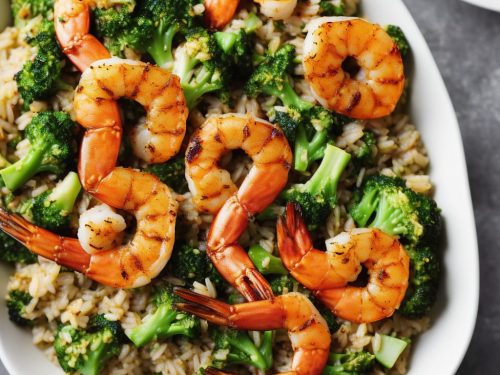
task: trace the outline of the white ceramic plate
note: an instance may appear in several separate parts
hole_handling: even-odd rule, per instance
[[[499,12],[500,12],[500,0],[461,0],[480,7],[481,7]]]
[[[417,26],[401,0],[363,0],[363,11],[367,18],[381,24],[393,23],[402,27],[408,38],[413,49],[414,63],[411,108],[411,117],[421,133],[429,153],[432,167],[431,175],[436,187],[435,198],[442,209],[446,230],[446,239],[444,248],[444,274],[439,301],[433,313],[434,317],[432,328],[420,337],[415,344],[411,358],[409,375],[430,374],[452,375],[456,372],[469,344],[476,320],[479,290],[479,278],[477,241],[463,148],[456,117],[449,97],[442,79],[428,47]],[[0,270],[0,357],[11,375],[40,374],[57,374],[62,372],[44,358],[43,354],[31,344],[31,333],[22,331],[9,322],[4,304],[4,292],[9,270],[3,266]],[[6,19],[8,0],[0,0],[0,30],[8,23]]]

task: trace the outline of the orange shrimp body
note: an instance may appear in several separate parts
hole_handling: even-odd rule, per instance
[[[137,229],[133,238],[127,243],[116,248],[89,254],[82,247],[78,239],[60,236],[32,224],[19,216],[0,210],[0,228],[23,244],[33,252],[67,267],[82,273],[92,280],[117,288],[133,288],[145,285],[158,275],[170,258],[174,242],[177,202],[167,186],[159,181],[155,176],[126,168],[116,168],[103,179],[96,197],[100,199],[106,199],[113,207],[134,213],[137,223]]]
[[[286,374],[303,375],[316,375],[321,373],[327,361],[331,342],[331,336],[327,325],[324,319],[312,303],[305,295],[298,293],[289,293],[267,300],[230,305],[212,298],[203,296],[185,289],[177,289],[175,293],[189,302],[176,304],[179,309],[198,316],[214,324],[227,326],[235,329],[260,331],[265,330],[287,329],[294,353],[291,370]]]
[[[218,213],[211,226],[207,240],[208,253],[219,272],[249,300],[272,297],[272,292],[267,282],[257,271],[243,248],[236,242],[248,224],[248,217],[264,210],[276,197],[286,184],[292,158],[291,149],[281,129],[263,120],[255,119],[249,115],[228,114],[208,119],[197,132],[193,134],[186,152],[186,176],[194,202],[200,212]],[[226,152],[239,148],[243,149],[253,160],[254,164],[238,190],[232,181],[228,171],[221,169],[218,162]]]
[[[400,242],[395,238],[377,229],[355,229],[350,232],[345,232],[327,241],[327,252],[314,249],[309,235],[298,208],[289,203],[286,210],[286,218],[280,218],[277,225],[277,236],[280,255],[286,267],[296,279],[306,287],[314,291],[316,296],[340,318],[359,323],[369,323],[391,316],[399,306],[405,295],[408,286],[409,272],[409,257]],[[347,284],[355,281],[362,269],[362,264],[368,269],[369,279],[365,287],[351,286]]]
[[[396,44],[390,36],[379,26],[358,18],[340,17],[324,17],[313,20],[308,27],[308,33],[304,42],[304,54],[303,65],[306,79],[310,86],[313,94],[322,105],[329,109],[350,117],[358,119],[370,119],[382,117],[390,114],[396,106],[403,91],[405,82],[404,69],[401,54]],[[349,68],[350,62],[353,67]]]

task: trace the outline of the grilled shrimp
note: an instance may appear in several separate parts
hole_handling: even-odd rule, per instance
[[[83,248],[78,239],[59,236],[32,224],[19,216],[0,210],[0,229],[7,233],[22,243],[33,252],[67,267],[82,273],[92,280],[117,288],[133,288],[145,285],[158,275],[170,258],[174,242],[177,207],[177,203],[169,188],[153,175],[130,169],[117,167],[101,183],[97,198],[105,198],[112,207],[122,209],[134,214],[137,222],[137,231],[130,241],[113,249],[96,252],[89,254]]]
[[[400,242],[395,238],[377,229],[355,229],[350,232],[345,232],[327,241],[327,252],[314,249],[308,232],[297,207],[293,204],[289,204],[286,209],[286,217],[278,219],[277,230],[278,246],[281,258],[293,277],[309,289],[313,290],[316,296],[340,318],[359,323],[373,322],[391,316],[399,306],[405,295],[408,286],[409,272],[409,257]],[[362,269],[362,264],[368,269],[369,279],[366,287],[355,287],[347,284],[356,280]]]
[[[88,1],[82,0],[56,0],[54,6],[54,21],[56,34],[59,42],[64,52],[80,71],[84,70],[97,60],[106,59],[111,57],[110,53],[99,40],[89,33],[90,25],[90,13]]]
[[[96,188],[96,184],[114,168],[120,145],[121,123],[118,108],[108,104],[114,104],[120,98],[124,97],[135,100],[143,106],[147,113],[145,122],[135,127],[131,134],[133,148],[136,155],[149,163],[165,162],[178,152],[185,134],[188,111],[178,77],[158,67],[137,61],[112,58],[93,63],[83,73],[74,98],[74,106],[77,121],[87,129],[82,143],[79,170],[80,178],[84,187],[91,192]]]
[[[327,324],[319,312],[307,297],[300,293],[291,293],[275,297],[274,299],[261,301],[230,305],[212,298],[201,295],[185,289],[177,289],[176,293],[189,302],[176,304],[179,309],[198,316],[215,324],[227,326],[235,329],[261,331],[266,330],[287,329],[294,353],[291,371],[286,374],[305,375],[321,374],[328,358],[331,341],[331,336]]]
[[[231,21],[236,11],[239,4],[239,0],[204,0],[205,12],[205,23],[211,28],[222,29]],[[260,12],[269,18],[276,20],[281,20],[289,18],[292,14],[297,4],[297,0],[253,0],[260,5]]]
[[[186,152],[186,176],[195,204],[200,211],[214,213],[218,212],[211,226],[207,240],[208,254],[219,272],[249,300],[272,297],[272,292],[267,282],[258,272],[244,250],[237,242],[247,225],[249,216],[262,211],[273,201],[286,184],[292,156],[290,147],[282,131],[270,123],[254,118],[249,115],[228,114],[208,119],[197,132],[193,134]],[[238,190],[232,181],[229,172],[220,168],[218,161],[227,151],[242,148],[253,159],[254,165]]]
[[[401,54],[396,44],[388,34],[379,26],[358,18],[336,17],[323,17],[312,21],[308,28],[308,32],[304,44],[304,58],[303,62],[305,77],[309,84],[314,95],[321,104],[327,108],[347,116],[358,119],[370,119],[382,117],[390,114],[394,109],[403,91],[405,78]]]
[[[90,254],[95,253],[99,251],[111,249],[122,243],[123,236],[123,232],[126,228],[126,224],[124,218],[107,205],[103,204],[92,207],[80,215],[78,232],[77,236],[83,249]]]

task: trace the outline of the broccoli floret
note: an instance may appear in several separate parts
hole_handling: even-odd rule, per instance
[[[298,282],[289,274],[278,276],[270,278],[270,285],[272,290],[275,295],[280,295],[288,293],[296,290],[299,286]]]
[[[440,274],[440,261],[436,253],[429,247],[418,248],[406,247],[409,256],[411,261],[409,286],[404,299],[398,311],[404,316],[411,319],[418,319],[428,314],[431,308],[436,301]]]
[[[183,244],[176,244],[171,259],[169,263],[171,267],[174,276],[180,279],[192,282],[196,281],[204,283],[206,278],[209,278],[218,287],[222,286],[224,282],[222,278],[215,268],[205,252],[191,246]]]
[[[156,310],[150,318],[138,326],[132,329],[128,335],[129,339],[138,347],[141,347],[152,341],[180,335],[190,338],[197,337],[200,332],[200,322],[198,318],[189,314],[177,311],[174,307],[176,302],[181,302],[181,299],[173,293],[173,288],[170,284],[164,283],[155,286],[151,299],[156,308]]]
[[[365,131],[361,139],[363,145],[358,149],[354,155],[353,161],[354,165],[358,168],[365,167],[371,167],[374,163],[374,157],[376,150],[376,137],[374,133],[370,131]]]
[[[54,0],[11,0],[11,9],[15,26],[18,26],[28,20],[40,15],[44,18],[47,18],[49,14],[53,12]]]
[[[311,163],[322,158],[327,144],[332,134],[338,133],[340,129],[350,119],[327,110],[321,106],[306,101],[300,98],[292,86],[290,76],[294,65],[295,49],[292,45],[284,44],[274,54],[270,54],[258,65],[245,86],[246,93],[253,98],[261,94],[278,97],[285,107],[284,111],[276,108],[269,114],[284,130],[288,140],[295,142],[294,159],[294,169],[303,172],[307,170]]]
[[[319,4],[320,8],[318,13],[322,16],[344,16],[345,14],[345,0],[321,0]]]
[[[289,273],[284,266],[280,258],[271,254],[259,245],[255,244],[250,247],[248,254],[250,258],[256,267],[261,273],[265,275],[272,274],[278,274],[285,275]]]
[[[249,41],[243,31],[236,33],[219,33],[212,34],[204,28],[195,28],[187,32],[185,43],[177,49],[173,72],[180,77],[181,84],[183,88],[188,107],[193,108],[203,95],[211,92],[225,95],[227,97],[227,90],[233,84],[235,80],[244,79],[251,68],[251,50]]]
[[[410,50],[410,45],[404,33],[400,27],[393,25],[390,25],[386,26],[386,31],[391,37],[395,42],[398,47],[403,58],[407,56],[407,55]]]
[[[70,373],[78,372],[83,375],[98,375],[108,360],[113,357],[118,355],[122,344],[125,343],[126,338],[119,323],[106,320],[102,315],[98,315],[90,320],[87,330],[76,328],[70,325],[60,325],[55,335],[54,346],[57,357],[60,365],[65,372]]]
[[[248,15],[244,22],[245,22],[245,29],[244,27],[245,32],[250,34],[254,32],[262,26],[262,22],[258,16],[254,13],[253,12],[249,14]]]
[[[251,52],[253,48],[249,35],[243,30],[232,32],[218,32],[214,33],[214,38],[222,52],[220,59],[224,63],[227,77],[228,80],[236,80],[243,81],[247,79],[253,69],[252,62],[252,54]]]
[[[69,227],[71,217],[70,214],[73,210],[77,198],[81,190],[81,185],[79,179],[78,174],[74,172],[70,172],[63,180],[58,183],[54,189],[45,192],[35,198],[31,210],[34,224],[53,231],[58,231],[66,229]]]
[[[24,317],[26,310],[26,306],[31,302],[32,298],[30,294],[19,290],[13,290],[8,293],[6,304],[7,304],[9,319],[14,323],[20,326],[29,326],[33,325],[33,321]]]
[[[25,130],[25,135],[30,142],[31,146],[27,154],[20,160],[4,169],[0,170],[0,174],[4,181],[7,188],[12,191],[20,187],[33,176],[42,172],[49,172],[60,176],[66,173],[68,168],[75,159],[76,150],[75,141],[73,137],[73,131],[75,124],[68,113],[47,111],[37,114],[32,120]]]
[[[118,8],[111,7],[106,9],[96,8],[93,12],[96,35],[105,38],[104,43],[106,47],[110,52],[114,56],[124,57],[124,51],[127,46],[138,51],[143,49],[146,42],[150,40],[154,30],[154,24],[152,20],[138,15],[133,15],[134,4],[122,5]]]
[[[337,202],[337,186],[341,176],[351,157],[350,154],[332,145],[327,145],[323,160],[314,174],[305,184],[301,184],[293,185],[282,193],[283,198],[288,202],[294,202],[300,205],[305,220],[310,230],[314,230],[324,224],[326,219]]]
[[[19,92],[23,100],[24,107],[26,110],[34,100],[43,99],[54,92],[59,88],[68,87],[61,79],[61,72],[63,64],[63,54],[56,40],[53,22],[45,21],[42,26],[40,32],[34,37],[28,39],[29,44],[37,47],[38,51],[34,59],[25,63],[20,71],[16,73],[15,78]]]
[[[183,156],[178,156],[164,163],[150,165],[144,170],[157,176],[160,180],[171,188],[176,192],[182,194],[187,192],[188,188],[187,181],[185,177],[185,162]]]
[[[224,74],[219,61],[220,49],[212,34],[203,28],[199,28],[190,31],[186,37],[186,43],[178,49],[174,65],[174,71],[180,78],[186,99],[189,108],[193,108],[204,94],[223,90],[226,86]]]
[[[199,0],[147,0],[142,3],[139,10],[139,14],[145,18],[153,21],[154,31],[147,47],[147,51],[153,58],[158,65],[165,66],[173,61],[172,49],[172,45],[174,38],[178,32],[187,30],[201,23],[201,17],[195,15],[193,7],[202,2]]]
[[[19,242],[15,240],[4,232],[0,230],[0,261],[11,264],[19,263],[26,264],[31,264],[37,262],[38,257],[33,253],[29,251],[26,247]]]
[[[373,368],[375,364],[375,355],[362,351],[360,352],[349,352],[340,354],[336,353],[331,353],[329,357],[328,364],[323,371],[322,375],[357,375],[368,374]]]
[[[264,370],[268,369],[268,364],[259,349],[251,339],[246,332],[223,328],[221,329],[216,329],[213,339],[215,343],[215,346],[213,350],[213,366],[222,369],[234,365],[249,365]]]
[[[350,213],[359,227],[373,227],[378,228],[389,234],[401,236],[405,243],[426,246],[424,245],[436,246],[439,240],[441,228],[440,211],[433,199],[422,194],[418,194],[406,187],[403,179],[384,176],[376,176],[368,178],[363,187],[361,196],[357,203],[351,208]]]

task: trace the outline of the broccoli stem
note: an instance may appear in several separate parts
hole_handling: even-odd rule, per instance
[[[305,190],[311,194],[316,195],[322,193],[328,197],[336,197],[336,192],[338,183],[341,176],[351,158],[350,154],[339,148],[332,145],[327,145],[325,150],[324,157],[320,165],[312,177],[308,180],[304,186]],[[330,202],[331,204],[335,204],[335,202]]]
[[[253,342],[246,333],[241,332],[235,337],[229,337],[227,338],[230,344],[241,352],[245,355],[250,359],[251,363],[248,363],[244,356],[242,357],[235,353],[229,353],[228,358],[229,362],[236,364],[242,364],[253,365],[259,369],[266,369],[266,361],[262,355]]]
[[[174,59],[172,52],[172,48],[173,40],[176,34],[179,30],[179,24],[174,24],[164,30],[163,22],[160,23],[159,29],[157,33],[153,39],[149,47],[147,48],[147,52],[152,56],[154,60],[159,66],[164,67],[168,66]]]
[[[9,190],[14,191],[20,187],[39,171],[39,169],[42,163],[45,152],[45,148],[41,145],[33,144],[27,155],[13,164],[0,171],[0,173],[5,183],[5,185]]]
[[[178,312],[172,310],[170,306],[164,305],[160,305],[150,319],[133,329],[132,330],[129,336],[130,340],[134,343],[136,347],[140,347],[157,338],[166,336]]]
[[[248,252],[249,257],[260,272],[265,275],[270,274],[278,274],[285,275],[289,273],[284,266],[280,258],[272,255],[261,246],[256,244],[251,246]]]
[[[200,97],[207,93],[214,91],[220,88],[219,84],[215,83],[211,83],[207,82],[212,78],[212,73],[203,67],[197,75],[196,78],[196,85],[189,84],[185,82],[182,82],[182,75],[181,78],[181,85],[184,91],[184,94],[188,108],[191,109],[196,105]]]
[[[313,161],[321,159],[324,155],[327,139],[327,130],[323,130],[316,132],[312,140],[308,140],[304,126],[301,123],[298,128],[294,148],[294,169],[300,172],[305,172]]]
[[[231,32],[216,32],[214,35],[215,39],[217,43],[225,53],[228,53],[233,47],[238,37],[239,36],[235,33]]]
[[[259,350],[266,363],[266,367],[265,370],[269,370],[272,366],[273,362],[273,354],[272,350],[273,336],[273,331],[265,331],[263,334],[262,341],[261,346],[260,344]]]
[[[276,89],[269,93],[273,95],[279,97],[285,106],[294,108],[300,111],[310,110],[314,105],[311,103],[304,100],[299,97],[292,86],[289,81],[286,81],[281,89],[281,90]]]
[[[69,172],[67,176],[55,187],[47,198],[47,202],[48,202],[60,211],[61,211],[62,217],[72,211],[75,204],[77,198],[81,190],[81,184],[77,173],[73,172]]]
[[[385,195],[382,195],[380,199],[378,208],[373,222],[368,226],[372,227],[377,228],[389,234],[394,235],[398,235],[404,233],[406,228],[403,226],[404,221],[405,213],[400,209],[391,205]]]
[[[105,351],[106,347],[105,343],[101,341],[101,342],[96,348],[92,347],[90,351],[88,352],[86,361],[84,362],[83,366],[78,369],[78,372],[82,375],[99,375],[103,363],[102,359],[107,355]]]
[[[262,26],[262,22],[258,16],[254,13],[250,13],[247,17],[245,21],[245,26],[244,31],[248,34],[255,32],[258,28]]]

